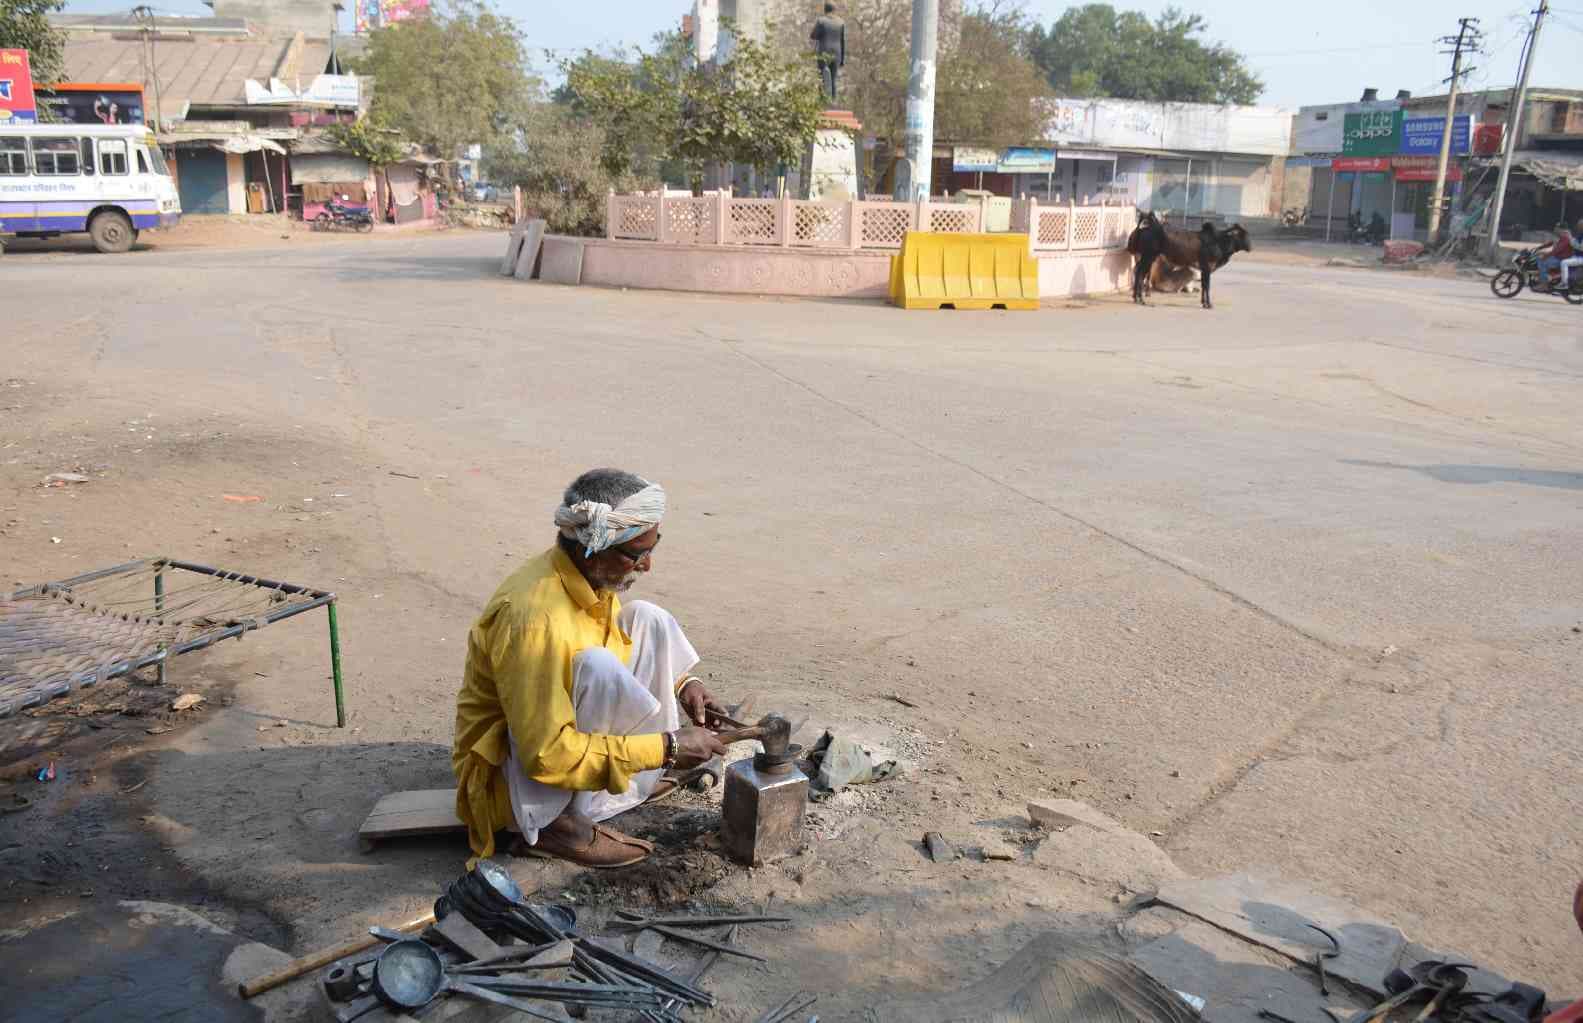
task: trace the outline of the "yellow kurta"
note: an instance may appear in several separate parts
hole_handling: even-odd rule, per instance
[[[521,768],[533,781],[568,790],[624,792],[633,773],[663,766],[664,742],[659,734],[622,737],[578,732],[572,700],[572,657],[587,647],[604,646],[628,664],[633,646],[616,621],[620,603],[613,593],[596,594],[564,551],[556,546],[527,562],[502,583],[470,630],[463,684],[458,699],[452,762],[458,785],[456,814],[468,826],[471,849],[480,858],[493,855],[495,832],[514,823],[507,780],[502,771],[514,740]]]

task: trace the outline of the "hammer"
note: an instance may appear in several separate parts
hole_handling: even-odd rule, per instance
[[[769,754],[784,754],[789,744],[791,731],[790,722],[782,716],[772,713],[762,718],[756,725],[717,733],[717,739],[726,744],[744,740],[757,739],[762,743],[765,752]]]

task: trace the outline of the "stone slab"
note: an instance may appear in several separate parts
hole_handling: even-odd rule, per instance
[[[1160,887],[1156,900],[1298,962],[1310,961],[1317,950],[1328,947],[1328,942],[1308,926],[1318,925],[1335,934],[1342,944],[1341,955],[1327,962],[1327,971],[1379,996],[1384,994],[1382,978],[1400,963],[1409,940],[1394,925],[1342,900],[1313,892],[1297,884],[1240,874],[1201,880],[1181,880]]]
[[[570,285],[581,284],[585,246],[583,239],[552,235],[544,237],[540,266],[539,277],[543,282]]]
[[[1362,1001],[1345,998],[1341,984],[1331,984],[1332,997],[1325,999],[1319,992],[1316,973],[1294,965],[1288,958],[1245,941],[1203,921],[1185,917],[1176,929],[1135,949],[1128,958],[1155,979],[1171,989],[1205,999],[1204,1017],[1212,1023],[1260,1023],[1258,1013],[1265,1009],[1295,1020],[1324,1019],[1320,1006],[1328,1006],[1348,1014],[1367,1007]]]
[[[536,276],[543,241],[546,229],[546,222],[540,219],[524,221],[522,245],[517,257],[513,275],[517,280],[531,280]]]
[[[525,226],[525,222],[518,222],[512,229],[508,235],[506,252],[500,267],[500,275],[509,277],[513,275],[517,260],[521,250]]]
[[[1057,823],[1034,850],[1033,861],[1038,865],[1074,875],[1096,883],[1113,884],[1133,892],[1149,891],[1166,882],[1181,878],[1183,874],[1166,852],[1145,836],[1131,830],[1085,804],[1074,800],[1045,800],[1029,806],[1030,814],[1037,807],[1036,824],[1040,818]]]

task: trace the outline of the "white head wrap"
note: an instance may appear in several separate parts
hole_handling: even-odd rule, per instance
[[[622,544],[644,533],[660,523],[665,514],[667,505],[665,491],[660,485],[651,483],[614,506],[594,501],[582,501],[569,506],[563,505],[556,509],[554,520],[562,535],[584,544],[585,556],[591,556],[610,547]]]

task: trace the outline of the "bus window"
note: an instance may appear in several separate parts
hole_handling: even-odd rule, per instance
[[[135,148],[137,167],[138,173],[143,174],[149,174],[149,169],[145,149],[140,146]]]
[[[45,176],[75,175],[79,173],[78,142],[76,138],[33,138],[32,146],[35,174]]]
[[[0,176],[19,176],[28,174],[26,139],[19,136],[0,136]]]
[[[166,177],[170,176],[169,169],[162,151],[157,145],[149,148],[150,155],[153,165],[154,173]]]
[[[95,166],[93,142],[92,138],[81,138],[80,143],[81,169],[82,173],[89,176],[93,175]]]
[[[99,168],[102,174],[124,175],[128,173],[127,144],[124,139],[101,139],[98,143]]]

